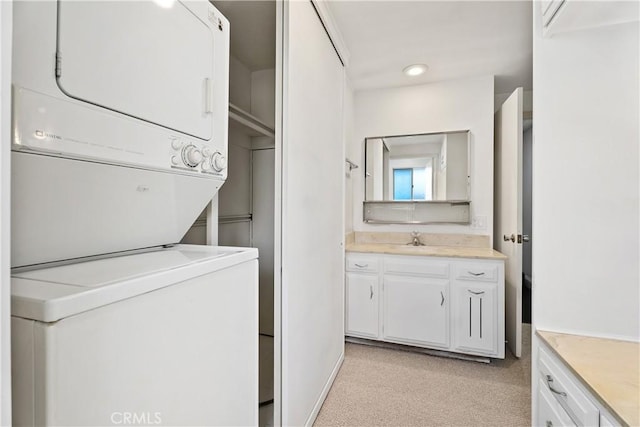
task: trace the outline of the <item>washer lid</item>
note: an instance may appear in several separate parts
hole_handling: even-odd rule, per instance
[[[12,315],[45,322],[53,322],[69,316],[178,283],[250,260],[257,258],[257,248],[218,247],[190,245],[179,245],[173,248],[144,253],[96,260],[12,274]]]
[[[151,1],[58,1],[58,53],[57,81],[61,90],[71,97],[206,140],[211,139],[213,130],[213,115],[207,112],[211,100],[214,64],[214,48],[213,31],[219,31],[209,22],[201,19],[183,3],[176,1],[167,9]]]

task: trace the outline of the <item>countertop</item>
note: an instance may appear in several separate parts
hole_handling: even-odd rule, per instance
[[[427,256],[437,257],[466,258],[502,260],[508,258],[501,253],[491,248],[447,246],[418,246],[380,243],[350,243],[346,245],[346,252],[373,253],[400,255]]]
[[[537,334],[568,367],[601,404],[608,409],[623,422],[630,426],[640,426],[640,343],[600,338],[572,335],[537,330]]]

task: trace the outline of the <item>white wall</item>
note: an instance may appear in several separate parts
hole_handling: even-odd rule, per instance
[[[639,23],[623,24],[556,35],[545,40],[541,36],[539,8],[534,7],[533,107],[534,111],[533,146],[533,322],[537,329],[640,340],[639,211],[639,92]]]
[[[10,280],[9,276],[10,264],[10,143],[11,139],[10,124],[11,99],[10,95],[11,87],[11,47],[12,25],[12,1],[0,1],[0,425],[6,426],[11,425],[11,384],[10,317]]]
[[[231,55],[229,69],[230,76],[229,81],[229,102],[233,104],[247,112],[251,112],[251,71],[241,62]]]
[[[273,127],[275,126],[275,69],[268,69],[251,72],[251,114],[255,116],[267,124]]]
[[[377,225],[362,223],[362,205],[364,193],[364,172],[351,174],[354,182],[353,215],[354,230],[359,231],[407,231],[416,230],[433,233],[493,234],[493,136],[494,82],[493,75],[475,78],[414,86],[358,91],[355,95],[355,137],[347,148],[348,152],[353,152],[357,162],[364,163],[364,138],[369,137],[429,133],[460,130],[470,130],[471,164],[471,214],[487,216],[486,229],[475,229],[468,225]]]

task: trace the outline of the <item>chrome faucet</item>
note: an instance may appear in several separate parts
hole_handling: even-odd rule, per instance
[[[424,246],[424,243],[421,242],[419,238],[420,234],[419,232],[415,231],[414,230],[411,234],[412,240],[411,242],[407,243],[407,245],[420,246]]]

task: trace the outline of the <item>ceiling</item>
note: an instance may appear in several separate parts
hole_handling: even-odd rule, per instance
[[[350,53],[348,74],[355,89],[363,89],[412,85],[484,75],[495,75],[495,93],[509,93],[520,85],[526,90],[532,90],[532,1],[430,1],[328,0],[328,5]],[[276,10],[274,1],[214,0],[213,3],[231,22],[231,53],[252,71],[275,68],[275,34]],[[424,75],[409,78],[401,72],[403,68],[415,63],[425,63],[430,67]]]
[[[328,2],[332,14],[347,46],[350,56],[347,72],[355,89],[364,89],[412,85],[484,75],[495,75],[495,93],[508,93],[521,86],[526,90],[532,90],[532,1],[359,1],[333,0]],[[422,76],[408,77],[402,71],[405,66],[421,62],[430,68]]]

